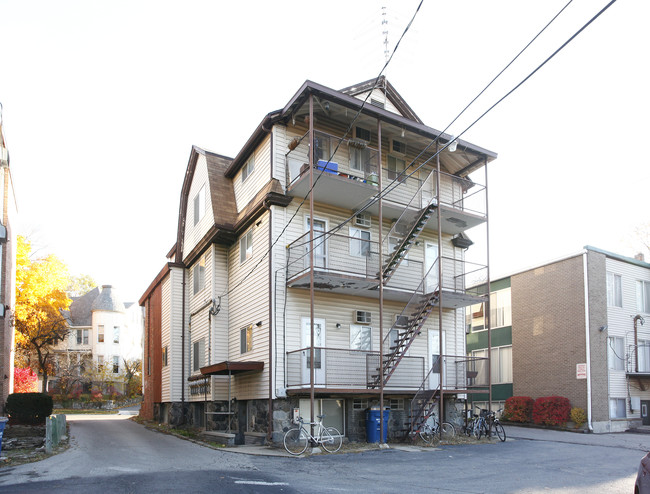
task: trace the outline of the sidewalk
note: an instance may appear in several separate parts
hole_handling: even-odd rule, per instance
[[[504,425],[508,439],[548,441],[557,442],[599,446],[632,449],[646,452],[650,451],[650,434],[642,433],[633,433],[629,432],[597,434],[589,433],[580,433],[532,428],[520,427],[509,425]]]

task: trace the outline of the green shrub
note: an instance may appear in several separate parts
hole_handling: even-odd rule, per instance
[[[529,422],[531,418],[534,401],[531,397],[523,396],[514,396],[506,399],[503,418],[509,421],[516,422]]]
[[[587,421],[587,416],[584,410],[578,407],[571,408],[570,416],[571,420],[575,424],[575,428],[578,429]]]
[[[569,420],[571,408],[569,400],[567,398],[556,396],[551,396],[536,399],[533,408],[533,419],[534,423],[542,425],[560,425],[564,424]]]
[[[53,401],[51,396],[43,393],[16,393],[8,395],[5,408],[13,423],[34,424],[44,424],[47,417],[52,414],[53,406]]]

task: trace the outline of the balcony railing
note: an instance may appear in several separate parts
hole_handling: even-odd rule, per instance
[[[318,347],[314,349],[314,383],[316,387],[343,389],[368,389],[368,385],[378,372],[380,356],[378,352],[360,350]],[[422,382],[425,372],[425,357],[405,357],[391,379],[389,388],[396,389],[417,389]],[[287,352],[287,387],[291,389],[310,387],[309,347],[298,350]]]

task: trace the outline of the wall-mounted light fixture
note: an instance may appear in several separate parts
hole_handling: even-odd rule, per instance
[[[603,331],[607,329],[608,329],[608,325],[604,325],[600,327],[599,330],[600,331],[602,332]]]
[[[341,328],[341,324],[340,323],[336,323],[336,325],[335,325],[337,329],[340,329]]]
[[[256,324],[257,327],[261,327],[263,323],[262,321],[258,321]]]
[[[456,151],[458,143],[458,140],[453,137],[451,138],[451,142],[448,147],[448,151],[453,153],[454,152]]]

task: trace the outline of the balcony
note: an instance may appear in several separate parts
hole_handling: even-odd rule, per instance
[[[353,295],[379,299],[379,246],[377,242],[340,234],[329,234],[324,237],[322,232],[314,231],[314,288],[318,291],[324,291],[348,296]],[[487,270],[485,266],[467,262],[463,260],[444,257],[441,259],[443,273],[442,294],[441,299],[444,308],[457,308],[483,302],[484,296],[466,293],[465,287],[470,286],[475,279],[486,275]],[[384,300],[408,302],[415,293],[423,295],[439,288],[437,261],[433,262],[425,272],[425,263],[415,260],[406,260],[401,263],[384,288]],[[310,279],[309,234],[305,233],[289,245],[287,287],[309,289]],[[387,253],[382,264],[386,264],[392,255]]]
[[[378,217],[379,207],[376,201],[378,195],[379,153],[377,149],[359,143],[359,139],[342,139],[316,130],[315,138],[313,195],[315,202],[329,204],[351,210],[359,210],[365,208],[368,213]],[[429,164],[411,176],[408,175],[423,163],[425,158],[421,158],[405,171],[406,159],[399,159],[398,166],[391,160],[392,168],[381,168],[383,190],[383,217],[388,218],[400,218],[402,214],[413,214],[436,200],[437,173]],[[453,235],[462,232],[485,222],[485,187],[463,178],[441,172],[440,181],[440,207],[442,232]],[[295,145],[286,155],[287,194],[301,199],[307,197],[311,188],[309,173],[308,134],[294,138]],[[438,230],[437,212],[429,221],[427,228]]]
[[[322,347],[314,347],[314,387],[322,392],[359,392],[378,393],[379,389],[369,386],[379,367],[379,352]],[[436,357],[434,366],[428,368],[429,363],[425,357],[417,357],[405,356],[396,369],[384,389],[388,392],[415,392],[419,389],[438,389],[440,385],[440,370],[439,359],[442,358],[444,369],[443,389],[447,392],[471,392],[472,387],[484,391],[484,386],[470,386],[475,361],[484,359],[459,355],[444,355]],[[308,391],[310,387],[310,347],[287,352],[287,387],[289,392],[299,393]]]

